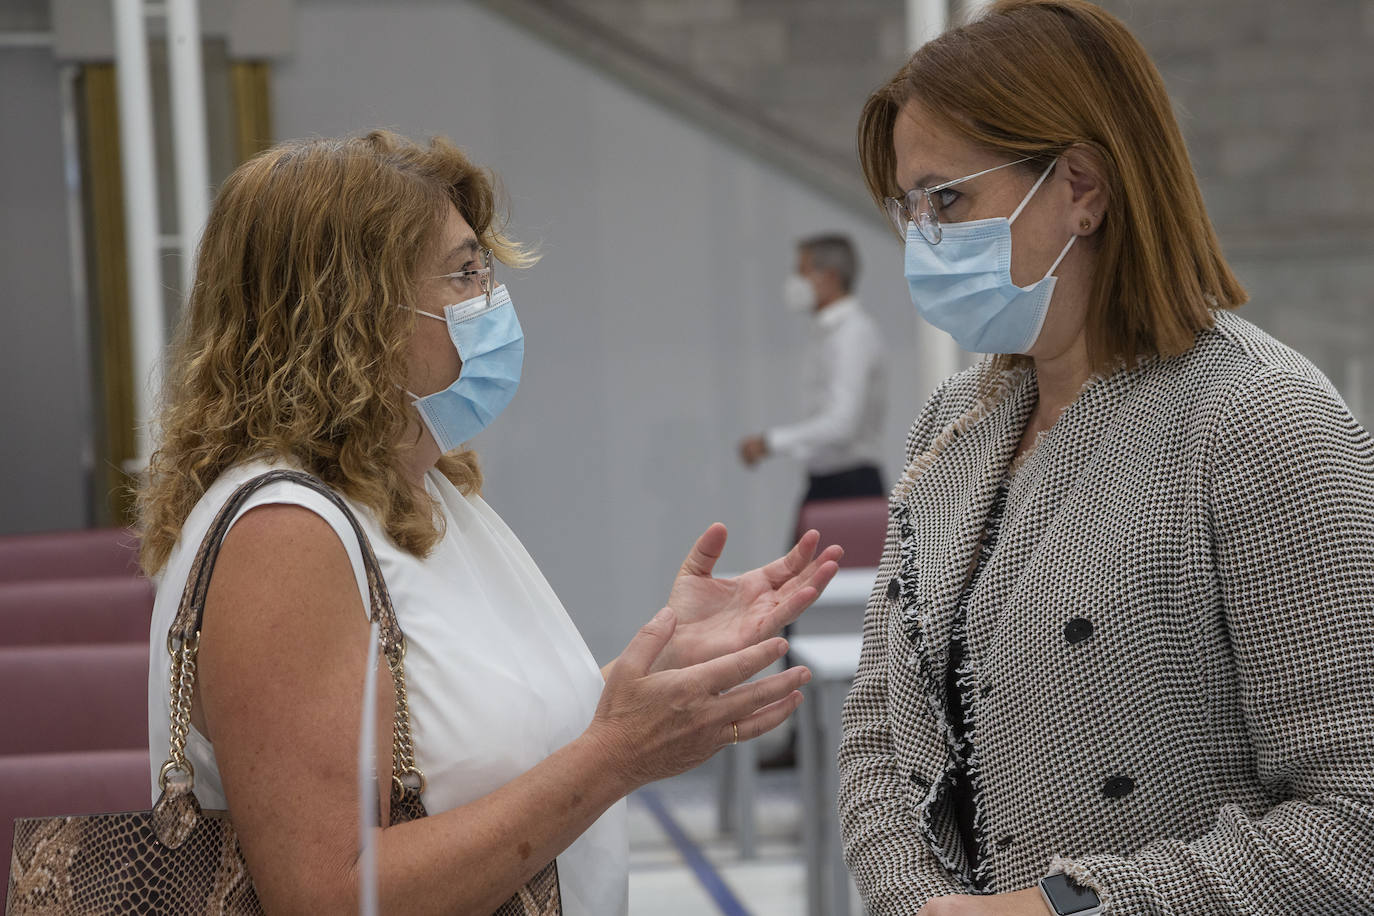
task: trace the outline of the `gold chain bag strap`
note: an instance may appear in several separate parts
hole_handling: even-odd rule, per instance
[[[396,697],[390,799],[392,824],[427,816],[421,798],[425,779],[415,763],[404,675],[405,641],[370,542],[348,505],[323,482],[300,471],[278,470],[256,477],[238,488],[219,512],[201,544],[166,642],[171,657],[169,757],[159,772],[160,797],[150,812],[16,819],[6,910],[8,916],[82,916],[120,912],[159,914],[258,914],[263,913],[227,811],[203,811],[194,795],[194,770],[185,753],[202,616],[214,565],[224,534],[245,500],[260,487],[284,480],[307,486],[329,499],[348,518],[360,545],[368,584],[372,619],[379,624],[381,649],[393,678]],[[562,916],[556,861],[550,863],[495,912],[495,916]]]

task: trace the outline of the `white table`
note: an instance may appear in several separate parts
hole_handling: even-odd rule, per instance
[[[836,756],[842,734],[841,717],[843,704],[857,671],[862,643],[862,634],[798,636],[791,641],[791,652],[797,663],[811,669],[814,679],[802,689],[806,698],[798,712],[799,758],[803,815],[803,835],[806,860],[808,916],[847,916],[851,913],[852,881],[844,862],[837,811],[838,779]]]
[[[861,634],[864,611],[877,573],[877,568],[861,567],[839,570],[825,590],[792,628],[793,664],[804,664],[795,660],[796,639],[821,634]],[[718,824],[721,832],[733,835],[738,843],[741,858],[750,859],[756,855],[756,828],[753,802],[756,790],[757,752],[753,741],[724,750],[718,801]],[[810,801],[804,795],[803,805]]]

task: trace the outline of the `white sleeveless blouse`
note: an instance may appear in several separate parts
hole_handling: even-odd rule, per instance
[[[437,470],[426,477],[426,490],[437,499],[447,525],[444,537],[427,558],[419,559],[395,546],[364,507],[348,501],[372,543],[407,642],[406,675],[416,759],[428,782],[422,798],[431,815],[477,800],[526,771],[580,735],[592,719],[603,685],[599,669],[559,600],[512,531],[479,496],[464,496]],[[157,799],[157,772],[168,754],[169,716],[167,632],[175,615],[197,548],[221,506],[239,485],[275,466],[259,460],[227,470],[209,489],[189,515],[158,584],[150,637],[149,714],[152,796]],[[564,911],[567,916],[626,914],[628,854],[625,802],[620,800],[557,858]],[[334,528],[350,559],[365,609],[368,605],[366,579],[356,539],[344,515],[321,495],[297,484],[278,481],[251,495],[235,519],[254,507],[269,504],[295,504],[318,514]],[[195,793],[203,808],[227,807],[212,745],[193,727],[186,750],[195,770]]]

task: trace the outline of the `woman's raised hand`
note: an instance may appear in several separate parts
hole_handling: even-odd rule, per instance
[[[690,667],[651,673],[654,664],[679,625],[672,608],[664,609],[641,629],[607,671],[607,679],[595,717],[584,736],[600,744],[615,775],[625,780],[627,792],[647,783],[681,773],[706,761],[722,747],[738,741],[754,739],[781,724],[802,703],[799,688],[810,679],[810,671],[800,666],[752,682],[748,680],[785,654],[787,641],[777,637]]]
[[[698,663],[736,651],[778,634],[783,627],[797,619],[817,598],[836,573],[844,549],[833,545],[816,554],[821,535],[809,530],[787,554],[766,565],[728,579],[716,578],[711,574],[726,545],[726,527],[718,523],[709,527],[694,544],[675,579],[667,604],[679,615],[676,633],[655,664],[655,670],[664,670]]]

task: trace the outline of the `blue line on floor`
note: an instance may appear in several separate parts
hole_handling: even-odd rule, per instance
[[[656,792],[648,788],[642,788],[633,795],[648,809],[671,840],[679,853],[704,889],[709,894],[724,916],[750,916],[749,912],[730,889],[716,869],[705,856],[698,845],[687,835],[673,818]]]

